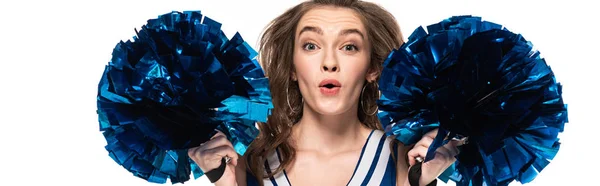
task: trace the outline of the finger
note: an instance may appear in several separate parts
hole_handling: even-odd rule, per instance
[[[454,157],[451,147],[444,145],[446,146],[442,146],[436,150],[436,154],[437,153],[435,158],[442,158],[446,160],[452,160]],[[438,156],[441,155],[441,157]]]
[[[422,146],[416,146],[411,150],[407,153],[409,162],[410,167],[411,166],[417,163],[416,158],[418,157],[425,158],[428,152],[429,148]],[[443,146],[435,150],[435,152],[434,159],[438,159],[442,158],[451,161],[455,159],[455,155],[450,152],[451,150],[447,148],[449,147]],[[454,150],[458,152],[458,149]]]
[[[441,146],[443,147],[438,148],[435,152],[434,158],[430,161],[424,163],[423,166],[430,167],[428,168],[432,168],[435,170],[440,168],[445,169],[447,168],[456,161],[456,158],[452,155],[450,151],[446,146]]]
[[[211,137],[211,141],[214,137],[215,138],[219,136],[224,136],[226,135],[222,132],[218,130],[217,131],[216,129],[217,133]]]
[[[439,129],[435,128],[437,129],[432,129],[434,130],[430,131],[423,136],[426,136],[430,138],[435,138],[437,136]]]
[[[445,145],[441,147],[446,148],[449,153],[449,155],[453,157],[459,154],[460,152],[459,148],[457,147],[460,146],[462,142],[463,143],[462,141],[457,141],[453,140],[449,142]]]
[[[193,158],[195,155],[196,150],[200,148],[198,147],[192,147],[194,148],[189,148],[188,151],[188,156],[191,158]]]
[[[220,135],[213,138],[209,141],[205,143],[201,146],[201,148],[206,149],[211,149],[216,147],[225,145],[229,146],[233,148],[233,146],[231,142],[229,141],[225,135]]]
[[[232,165],[237,166],[237,162],[239,157],[241,156],[239,155],[236,151],[234,156],[226,156],[229,157],[229,161],[227,163]],[[235,152],[235,149],[234,150]]]
[[[423,136],[421,140],[419,140],[415,146],[422,146],[426,148],[428,148],[433,142],[434,140],[435,139],[428,136]]]
[[[468,139],[466,136],[465,138],[459,139],[454,139],[452,140],[455,146],[460,146],[464,145],[468,143]]]
[[[201,147],[192,147],[194,148],[189,148],[188,151],[188,156],[193,159],[201,156],[200,153],[202,149]]]
[[[229,146],[222,146],[225,150],[226,148],[225,157],[222,158],[228,157],[229,161],[226,163],[236,166],[239,156],[233,147]]]
[[[206,158],[213,159],[217,159],[219,160],[225,157],[226,156],[231,157],[233,161],[237,162],[238,155],[237,154],[234,149],[230,146],[229,146],[223,145],[225,146],[221,146],[210,149],[207,149],[201,153],[212,157],[208,157]]]
[[[429,149],[423,146],[415,146],[414,148],[410,150],[407,154],[409,162],[410,167],[411,166],[417,163],[416,158],[418,157],[422,157],[422,158],[426,156],[428,150]]]

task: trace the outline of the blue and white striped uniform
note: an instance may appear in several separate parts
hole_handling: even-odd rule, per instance
[[[353,174],[347,185],[350,186],[362,186],[366,185],[370,186],[389,185],[396,185],[396,166],[393,157],[392,150],[396,150],[397,146],[392,149],[390,147],[391,137],[386,137],[383,131],[377,130],[373,130],[370,134],[365,144],[362,149],[360,157]],[[285,170],[271,178],[261,179],[265,186],[291,186]],[[265,163],[265,172],[269,172],[274,170],[279,166],[280,162],[279,152],[275,152],[269,157]],[[248,186],[257,186],[258,184],[256,179],[249,173],[247,173],[247,182]],[[332,170],[336,170],[333,167]]]

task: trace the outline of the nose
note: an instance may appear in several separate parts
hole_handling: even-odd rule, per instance
[[[324,72],[337,72],[341,69],[339,69],[339,65],[337,60],[335,56],[330,54],[326,54],[324,61],[323,59],[322,70]]]
[[[328,71],[335,72],[339,69],[338,68],[337,66],[330,65],[332,66],[324,65],[323,67],[323,71],[327,72]]]

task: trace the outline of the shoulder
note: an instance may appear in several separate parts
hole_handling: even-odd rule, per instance
[[[376,137],[383,136],[380,138],[385,140],[384,145],[380,148],[384,149],[388,149],[391,158],[389,162],[395,166],[395,172],[397,179],[396,181],[399,183],[403,183],[405,177],[406,177],[409,165],[407,158],[407,154],[412,148],[412,146],[406,146],[398,140],[397,141],[396,136],[392,135],[386,135],[384,131],[379,130],[375,130],[372,135]]]
[[[360,185],[396,185],[396,170],[394,152],[394,148],[393,144],[394,138],[386,135],[384,131],[378,130],[372,130],[364,147],[350,184],[349,185],[357,184]]]
[[[382,150],[386,148],[389,148],[385,151],[389,151],[396,152],[396,151],[398,147],[398,140],[395,139],[395,136],[388,136],[384,131],[380,130],[373,130],[371,134],[369,135],[368,142],[367,146],[372,143],[371,148],[375,148],[374,144],[377,144],[377,149],[381,148]]]
[[[259,186],[261,182],[264,183],[265,179],[259,179],[253,174],[248,165],[250,160],[249,160],[251,155],[247,154],[239,158],[238,163],[236,167],[235,173],[236,175],[236,181],[238,184],[238,186]]]
[[[392,135],[387,135],[384,131],[380,130],[374,130],[370,136],[368,141],[376,141],[382,144],[380,148],[388,148],[391,153],[395,156],[394,158],[398,157],[400,155],[406,155],[406,153],[412,148],[409,146],[405,146],[403,143],[396,139],[396,136]]]
[[[408,153],[412,148],[412,146],[406,146],[404,144],[395,138],[397,137],[392,135],[387,137],[390,141],[390,147],[389,147],[393,153],[393,157],[395,166],[396,182],[397,183],[401,185],[405,183],[408,173],[409,166],[408,159]]]
[[[396,145],[395,138],[391,136],[387,136],[384,131],[378,130],[373,130],[369,136],[367,141],[362,150],[361,155],[361,164],[372,164],[378,165],[377,168],[386,169],[388,164],[392,164],[396,161],[395,158],[397,146]]]
[[[280,165],[281,159],[278,147],[273,152],[269,153],[266,157],[262,157],[255,159],[248,153],[239,159],[242,161],[238,161],[238,165],[236,167],[236,179],[239,185],[256,186],[261,185],[258,183],[270,183],[276,181],[274,184],[281,182],[282,183],[284,177],[287,181],[287,176],[285,175],[285,171],[279,172],[268,178],[262,177],[271,173],[276,170]],[[254,169],[250,169],[250,164],[252,164],[255,166],[259,166]],[[261,171],[257,176],[254,171]],[[261,161],[259,162],[249,162],[251,161]]]

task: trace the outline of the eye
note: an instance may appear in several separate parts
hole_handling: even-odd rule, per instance
[[[317,48],[318,47],[314,44],[310,42],[308,42],[303,45],[303,49],[309,51],[316,50]]]
[[[343,45],[343,50],[350,51],[358,51],[358,48],[353,44],[349,44],[344,46]]]

